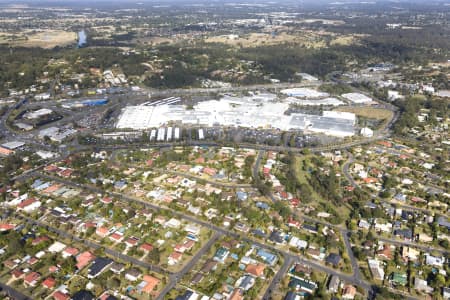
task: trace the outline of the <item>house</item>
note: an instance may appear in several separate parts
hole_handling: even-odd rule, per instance
[[[163,225],[166,227],[177,229],[181,226],[181,221],[177,220],[179,219],[172,218]]]
[[[405,286],[407,283],[407,275],[404,273],[395,272],[393,273],[392,273],[389,280],[393,285],[400,286]]]
[[[405,229],[398,229],[394,230],[394,235],[404,239],[405,240],[411,241],[412,239],[413,234],[411,229],[407,228]]]
[[[245,275],[241,277],[236,281],[235,286],[237,288],[239,288],[245,291],[247,291],[254,286],[255,282],[255,278],[249,275]]]
[[[302,278],[296,277],[291,277],[290,281],[288,285],[289,288],[293,288],[298,291],[303,292],[301,293],[313,294],[315,289],[317,288],[317,284],[316,283]]]
[[[266,249],[258,249],[257,253],[255,254],[259,257],[262,258],[265,263],[271,265],[269,266],[274,266],[278,259],[278,257],[274,254],[265,250]]]
[[[376,220],[375,223],[375,227],[374,225],[375,231],[379,232],[383,232],[390,233],[392,230],[392,224],[390,223],[381,223],[380,221]]]
[[[54,266],[50,266],[48,269],[49,273],[55,273],[59,271],[59,268],[58,267],[53,265]]]
[[[172,252],[168,259],[168,264],[170,265],[174,265],[180,262],[182,258],[182,253],[174,251],[175,252]]]
[[[292,291],[288,291],[285,296],[284,299],[285,300],[298,300],[299,298],[299,297],[296,293]]]
[[[15,229],[16,225],[15,224],[7,223],[1,223],[0,226],[0,232],[4,232]]]
[[[340,280],[338,276],[334,275],[332,275],[328,284],[328,292],[331,293],[337,293],[339,288]]]
[[[129,280],[130,281],[137,281],[142,274],[138,269],[133,268],[128,270],[125,273],[125,279]]]
[[[429,265],[442,268],[444,263],[445,263],[445,257],[438,257],[428,254],[426,254],[426,264]]]
[[[114,188],[121,191],[127,188],[127,182],[124,180],[119,180],[114,183]]]
[[[269,205],[265,202],[258,201],[257,203],[256,201],[256,207],[261,209],[265,210],[269,209]]]
[[[103,238],[104,238],[110,234],[108,233],[110,233],[108,228],[103,226],[99,226],[101,227],[97,227],[96,232],[97,235]]]
[[[118,231],[115,232],[109,236],[109,239],[113,242],[117,243],[122,241],[124,237],[122,233]]]
[[[202,170],[204,171],[202,172],[210,176],[215,176],[217,172],[217,170],[212,168],[206,167]]]
[[[202,273],[198,272],[192,277],[191,281],[192,282],[190,283],[195,285],[199,283],[203,280],[204,276]]]
[[[291,227],[300,228],[301,226],[301,222],[298,221],[292,218],[292,217],[293,216],[289,217],[288,222],[288,226]]]
[[[45,242],[50,241],[49,237],[45,236],[40,236],[33,239],[32,244],[34,246],[35,246],[41,243]]]
[[[420,251],[413,248],[404,246],[402,249],[402,257],[404,261],[417,261],[420,255]]]
[[[234,227],[237,231],[242,231],[240,232],[248,233],[250,229],[251,228],[247,225],[241,222],[237,222]]]
[[[441,217],[438,217],[437,222],[439,226],[447,228],[447,230],[450,230],[450,221],[448,220],[449,219],[443,216],[439,216]]]
[[[99,201],[102,202],[104,204],[108,204],[112,203],[113,199],[110,197],[104,197]]]
[[[67,258],[71,256],[76,256],[79,252],[80,251],[76,248],[72,247],[68,247],[64,249],[62,253],[63,258]]]
[[[72,300],[91,300],[95,299],[94,295],[89,291],[84,290],[80,290],[74,294],[73,295],[71,299]]]
[[[125,242],[126,246],[128,247],[132,247],[136,246],[139,241],[139,238],[132,236],[128,238]]]
[[[309,277],[310,276],[312,272],[312,268],[309,266],[305,264],[300,263],[296,263],[290,272],[291,274],[302,275],[302,276],[305,275]]]
[[[37,263],[39,260],[37,257],[33,257],[29,259],[28,262],[29,265],[33,265]]]
[[[307,254],[314,259],[319,260],[323,260],[325,258],[325,254],[324,252],[314,248],[310,246],[306,251]]]
[[[25,273],[22,270],[18,269],[14,269],[11,273],[13,281],[14,280],[15,280],[19,279],[23,277]]]
[[[187,225],[186,225],[184,229],[187,233],[195,235],[197,235],[197,237],[200,233],[200,229],[201,230],[200,226],[197,226],[193,224],[189,224]]]
[[[64,293],[63,292],[58,290],[59,291],[55,291],[52,295],[53,299],[58,300],[69,300],[70,298],[70,296],[68,294]]]
[[[369,268],[374,279],[379,280],[383,280],[385,275],[383,267],[381,266],[381,262],[375,259],[368,259],[368,262]]]
[[[190,290],[186,290],[183,294],[176,297],[175,300],[192,300],[200,298],[198,297],[200,296],[196,293]]]
[[[318,229],[316,224],[313,225],[309,224],[304,224],[303,223],[302,228],[305,230],[311,233],[316,234],[318,233]]]
[[[431,243],[433,241],[433,237],[424,233],[419,233],[418,238],[419,242],[427,243]]]
[[[300,240],[300,239],[296,237],[292,237],[290,241],[289,242],[289,246],[295,247],[301,249],[306,249],[308,244],[308,242],[304,240]]]
[[[49,277],[42,282],[42,286],[48,289],[53,289],[56,283],[56,281],[53,277]]]
[[[85,251],[76,257],[77,264],[76,265],[77,269],[80,270],[86,266],[93,260],[95,259],[95,257],[91,252],[87,251]]]
[[[356,294],[356,288],[354,286],[350,285],[345,285],[343,288],[342,295],[342,299],[354,299],[354,298]]]
[[[370,228],[370,223],[363,219],[361,219],[358,224],[358,227],[364,229],[369,230]]]
[[[253,276],[258,277],[264,278],[264,274],[265,266],[264,264],[248,264],[246,267],[245,271],[249,274]]]
[[[221,248],[218,248],[213,258],[216,261],[222,263],[224,263],[228,256],[230,252],[229,251],[229,250],[224,247],[219,247]]]
[[[285,241],[280,231],[275,230],[273,231],[272,231],[269,237],[269,240],[274,243],[280,245],[285,243]]]
[[[326,263],[333,265],[335,267],[337,267],[339,264],[341,260],[341,256],[338,254],[334,253],[330,253],[327,257],[326,259]]]
[[[93,262],[88,271],[88,273],[87,277],[90,279],[97,277],[99,275],[109,267],[110,267],[113,262],[114,261],[108,258],[98,257]]]
[[[393,253],[392,255],[391,247],[387,244],[383,244],[382,249],[377,252],[377,255],[383,258],[388,260],[392,260],[393,258]]]
[[[160,282],[160,280],[150,275],[144,275],[143,280],[137,287],[138,289],[138,291],[149,294],[155,290]]]
[[[36,286],[36,285],[40,278],[41,277],[39,273],[35,272],[31,272],[26,275],[25,274],[24,280],[24,284],[28,285],[29,286]]]
[[[243,291],[241,289],[237,288],[235,289],[234,289],[232,293],[230,295],[228,299],[229,300],[243,300],[244,298]]]
[[[217,267],[217,262],[211,259],[208,259],[204,264],[201,269],[200,271],[205,274],[207,274],[211,272],[211,271],[216,269]]]
[[[50,247],[49,245],[48,251],[52,253],[59,253],[63,251],[67,246],[64,244],[58,241],[55,241]]]
[[[37,209],[41,206],[41,202],[34,198],[30,198],[26,200],[25,200],[16,206],[18,211],[23,211],[28,213],[33,211]]]
[[[421,279],[417,277],[415,277],[414,284],[414,289],[420,291],[427,293],[432,293],[434,289],[432,287],[428,286],[428,284],[426,280]]]
[[[153,250],[153,246],[151,244],[147,243],[143,243],[139,248],[139,250],[140,250],[147,253]]]
[[[116,273],[114,274],[119,274],[123,272],[125,267],[125,265],[121,263],[114,262],[110,267],[111,272]]]
[[[178,252],[183,253],[192,249],[195,243],[195,242],[191,240],[187,240],[182,244],[177,244],[174,249],[174,250]]]
[[[236,194],[237,199],[240,201],[246,201],[248,198],[248,194],[245,192],[241,191],[237,191]]]

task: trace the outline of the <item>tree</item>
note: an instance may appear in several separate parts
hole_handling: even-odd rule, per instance
[[[11,231],[7,236],[8,242],[8,246],[7,248],[8,254],[12,255],[13,254],[18,254],[23,252],[24,248],[24,246],[20,238],[20,236],[17,232],[13,231]]]
[[[70,256],[62,261],[61,266],[61,271],[65,274],[71,274],[75,270],[76,262],[75,258],[72,256]]]
[[[120,287],[121,283],[120,279],[119,279],[115,277],[111,277],[113,278],[109,278],[107,282],[107,287],[110,289],[116,289]]]
[[[149,253],[148,257],[151,262],[155,264],[159,264],[160,262],[160,252],[158,248],[154,247]]]

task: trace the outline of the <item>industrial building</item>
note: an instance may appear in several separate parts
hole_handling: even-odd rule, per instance
[[[32,120],[37,119],[51,114],[54,112],[50,109],[44,108],[34,111],[31,111],[24,114],[23,117],[25,119]]]
[[[285,89],[281,90],[281,93],[291,97],[306,98],[322,98],[327,97],[330,95],[328,93],[324,92],[320,92],[316,90],[308,88],[292,88],[288,89]]]
[[[174,138],[175,140],[179,140],[180,138],[180,128],[176,127],[178,128],[175,128],[174,134]]]
[[[302,114],[285,115],[289,107],[289,102],[279,102],[275,94],[255,94],[250,96],[240,97],[226,96],[219,100],[214,100],[199,102],[191,110],[182,105],[134,106],[125,107],[116,125],[117,129],[124,129],[143,130],[153,128],[159,128],[157,134],[157,141],[165,141],[165,129],[159,127],[175,124],[211,126],[225,126],[287,130],[297,130],[323,133],[341,137],[354,135],[355,115],[351,113],[333,112],[326,112],[321,116]],[[170,139],[174,131],[170,128]]]
[[[345,103],[337,98],[329,97],[322,99],[300,99],[292,97],[288,97],[286,100],[290,103],[302,106],[335,106],[344,105]]]
[[[357,104],[367,104],[373,102],[373,100],[365,95],[360,93],[347,93],[341,95],[342,97],[351,102]]]
[[[108,102],[108,98],[103,98],[99,99],[87,99],[70,103],[66,103],[62,105],[62,107],[71,109],[72,108],[76,108],[92,106],[97,106],[106,105]]]

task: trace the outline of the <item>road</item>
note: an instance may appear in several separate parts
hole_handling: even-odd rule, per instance
[[[19,291],[1,282],[0,283],[0,287],[2,290],[1,294],[2,293],[4,293],[11,298],[15,300],[29,300],[33,299],[25,295]]]
[[[162,300],[168,292],[174,288],[178,282],[178,280],[182,279],[194,266],[198,262],[202,256],[208,252],[216,241],[223,235],[219,232],[215,232],[213,236],[194,256],[182,269],[182,270],[174,274],[170,275],[170,282],[164,288],[155,300]]]
[[[286,274],[292,265],[294,261],[294,257],[290,255],[286,257],[285,258],[284,263],[275,275],[271,282],[266,290],[262,299],[265,300],[270,300],[272,292],[274,291],[279,283]]]

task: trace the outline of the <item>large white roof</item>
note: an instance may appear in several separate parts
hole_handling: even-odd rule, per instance
[[[327,125],[334,130],[329,132],[334,135],[343,136],[353,135],[353,125],[355,118],[354,114],[348,114],[332,113],[328,116],[316,116],[296,114],[286,115],[285,113],[289,107],[289,103],[276,101],[275,95],[269,94],[259,94],[245,97],[233,97],[227,96],[219,100],[215,100],[200,102],[191,109],[187,109],[183,106],[177,105],[143,106],[129,106],[124,108],[116,127],[138,130],[153,128],[163,126],[173,122],[179,122],[183,124],[187,124],[211,126],[215,125],[248,127],[249,128],[274,128],[282,130],[311,130],[315,128],[320,132],[329,133],[326,129]]]

